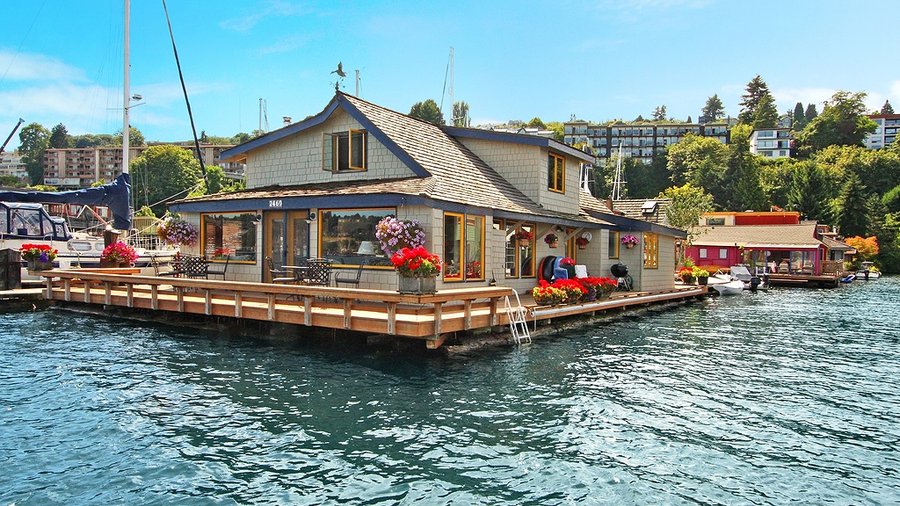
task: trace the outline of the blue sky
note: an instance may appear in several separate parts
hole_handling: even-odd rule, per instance
[[[259,98],[266,99],[269,130],[281,127],[283,115],[298,120],[320,111],[333,95],[334,69],[340,60],[348,74],[342,90],[355,93],[354,69],[361,70],[361,98],[406,113],[413,103],[430,98],[441,101],[450,46],[455,49],[455,99],[468,101],[474,125],[540,117],[546,121],[566,121],[572,116],[593,121],[650,115],[655,107],[664,103],[671,117],[696,120],[707,98],[717,92],[730,115],[736,115],[743,87],[759,73],[774,93],[780,112],[799,102],[820,104],[836,90],[866,91],[870,108],[880,108],[886,99],[900,107],[900,61],[890,20],[900,19],[900,2],[790,1],[639,0],[530,2],[436,1],[299,2],[284,0],[168,0],[168,6],[198,130],[214,135],[231,135],[259,127]],[[71,133],[113,133],[121,128],[123,0],[34,0],[4,3],[4,30],[0,31],[0,130],[4,139],[19,117],[50,127],[62,122]],[[150,140],[183,140],[191,137],[161,0],[133,0],[131,32],[131,91],[143,95],[145,104],[133,108],[131,122]]]

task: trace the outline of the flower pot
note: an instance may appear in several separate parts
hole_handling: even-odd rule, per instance
[[[531,242],[529,239],[518,239],[518,245],[521,247],[526,247],[530,246]]]
[[[549,242],[549,247],[552,248],[557,248],[558,244],[558,242],[551,242],[550,244]]]
[[[635,248],[634,247],[635,245],[631,243],[627,243],[629,244],[626,244],[626,248],[629,249]]]
[[[436,293],[436,276],[426,277],[409,277],[399,276],[399,292],[402,294],[431,294]]]
[[[707,285],[708,283],[708,276],[699,276],[698,278],[697,276],[698,285]]]
[[[577,245],[577,247],[579,250],[583,250],[586,249],[586,245]]]
[[[45,262],[38,260],[27,260],[27,266],[28,270],[37,271],[49,270],[53,269],[53,265],[51,261]]]

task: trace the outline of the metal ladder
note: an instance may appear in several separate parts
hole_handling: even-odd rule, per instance
[[[508,317],[511,335],[515,343],[519,346],[522,342],[531,343],[532,341],[526,319],[526,310],[521,304],[518,294],[514,289],[513,293],[515,296],[516,302],[515,306],[512,305],[509,296],[505,297],[506,312]]]

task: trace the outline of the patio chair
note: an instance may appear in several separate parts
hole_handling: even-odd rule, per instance
[[[355,271],[354,275],[352,270],[350,273],[339,273],[334,276],[334,282],[335,286],[339,286],[342,284],[352,285],[358,287],[360,282],[362,272],[365,262],[361,262]]]
[[[307,267],[305,275],[305,283],[311,285],[328,286],[330,283],[331,272],[332,268],[331,265],[332,261],[324,258],[309,258],[306,262]]]
[[[198,256],[184,256],[182,259],[182,265],[183,275],[188,278],[192,278],[199,279],[199,278],[208,279],[208,262],[205,258]]]
[[[265,260],[268,271],[269,270],[271,277],[271,282],[278,284],[295,284],[299,281],[297,278],[289,273],[285,270],[275,268],[273,260],[271,257],[266,257]]]
[[[207,276],[220,276],[224,282],[230,259],[230,255],[226,255],[224,263],[216,263],[208,264],[207,271]]]

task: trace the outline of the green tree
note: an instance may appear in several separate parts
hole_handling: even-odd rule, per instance
[[[244,132],[235,134],[232,138],[231,144],[232,143],[236,145],[244,143],[252,139],[251,135]]]
[[[818,116],[816,105],[812,103],[808,104],[804,115],[805,117],[805,124],[809,125],[808,124]]]
[[[671,203],[666,208],[667,221],[673,226],[688,231],[688,243],[690,244],[696,235],[694,232],[702,215],[713,210],[713,198],[701,188],[686,184],[681,186],[675,186],[668,188],[659,194],[659,198],[671,199]]]
[[[19,135],[20,145],[18,149],[32,185],[42,184],[44,172],[43,163],[44,152],[49,145],[50,132],[39,123],[32,123],[21,129]]]
[[[49,140],[49,148],[64,149],[70,147],[70,137],[64,124],[60,123],[51,129]]]
[[[647,121],[642,117],[644,116],[640,115],[634,119],[633,122],[643,122]]]
[[[757,75],[747,84],[745,92],[740,103],[741,109],[738,118],[740,122],[748,124],[753,123],[760,100],[767,95],[772,96],[767,85],[760,75]]]
[[[702,110],[702,115],[705,116],[707,121],[712,122],[724,117],[725,112],[723,104],[720,98],[715,94],[708,98],[705,105]]]
[[[869,209],[867,199],[867,191],[862,182],[857,175],[851,173],[845,181],[838,200],[837,217],[837,222],[840,228],[840,233],[846,236],[866,236],[868,231],[868,223]]]
[[[653,198],[666,189],[671,183],[667,166],[667,157],[664,151],[655,152],[650,164],[645,164],[637,160],[630,158],[623,160],[623,169],[626,175],[628,198]],[[630,162],[625,165],[625,161]]]
[[[806,123],[806,118],[805,118],[803,105],[801,102],[797,102],[793,111],[792,119],[793,125],[792,123],[793,130],[797,131],[802,130]]]
[[[131,169],[135,199],[143,205],[150,205],[156,215],[161,216],[165,211],[165,202],[175,198],[184,197],[188,191],[198,185],[202,180],[199,163],[189,151],[173,145],[159,145],[150,147],[131,164]]]
[[[866,135],[874,131],[878,126],[867,117],[864,102],[866,94],[862,92],[854,93],[843,91],[837,91],[832,97],[821,114],[811,121],[797,136],[801,154],[807,155],[832,145],[862,145]]]
[[[800,212],[804,218],[832,224],[834,207],[832,203],[837,197],[838,188],[837,177],[830,174],[822,165],[810,160],[792,162],[786,193],[787,202],[785,208]]]
[[[652,117],[652,121],[666,121],[666,117],[667,113],[666,105],[660,105],[653,110]]]
[[[143,146],[146,144],[145,139],[142,133],[138,129],[134,127],[130,127],[129,134],[129,146]],[[122,130],[119,130],[115,135],[114,145],[121,146],[123,141]]]
[[[228,193],[244,189],[244,183],[227,177],[223,168],[219,166],[211,166],[207,168],[207,177],[208,183],[201,182],[199,187],[190,195],[206,195],[218,193]]]
[[[460,127],[471,127],[471,119],[469,113],[469,105],[464,101],[458,101],[453,104],[453,116],[452,120],[453,126]]]
[[[562,122],[546,122],[546,129],[553,131],[553,137],[556,141],[560,142],[564,142],[564,126]]]
[[[779,117],[775,104],[773,96],[769,93],[763,95],[759,100],[753,115],[752,124],[753,129],[775,128],[777,125]]]
[[[669,146],[667,152],[667,167],[670,174],[670,178],[674,185],[678,186],[689,183],[694,186],[702,188],[714,196],[718,204],[724,204],[717,199],[721,192],[721,187],[727,161],[728,151],[726,146],[714,138],[687,134],[676,144]]]
[[[546,129],[546,126],[544,122],[538,117],[533,117],[525,126],[529,128],[533,128]]]
[[[882,203],[889,213],[900,213],[900,185],[898,185],[893,188],[884,194],[882,198]]]
[[[880,111],[880,114],[894,114],[894,111],[889,101],[887,99],[884,104]]]
[[[445,124],[443,116],[436,102],[430,98],[422,102],[418,102],[411,107],[409,114],[409,116],[440,126]]]
[[[722,198],[726,209],[738,211],[751,210],[761,211],[766,207],[765,196],[761,187],[758,166],[755,156],[750,153],[750,137],[752,130],[748,125],[740,125],[731,130],[731,141],[727,148],[728,152],[727,165],[723,179],[724,189]]]

